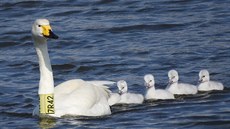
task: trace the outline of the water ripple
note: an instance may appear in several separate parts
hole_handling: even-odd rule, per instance
[[[152,25],[148,25],[144,24],[146,25],[138,25],[126,26],[118,27],[114,27],[108,30],[110,32],[116,33],[117,32],[121,32],[134,31],[138,31],[142,30],[149,31],[147,30],[151,31],[162,30],[167,29],[171,29],[185,26],[181,24],[166,24]]]
[[[229,63],[230,48],[229,44],[230,28],[228,24],[230,20],[228,13],[230,3],[226,0],[220,2],[203,0],[194,1],[182,0],[147,0],[143,1],[137,0],[130,1],[118,0],[91,0],[45,1],[19,0],[15,1],[1,0],[0,5],[0,19],[1,23],[0,28],[0,88],[0,115],[2,128],[13,128],[17,127],[22,128],[178,128],[176,129],[192,128],[196,129],[211,128],[225,129],[230,127],[229,106],[230,102]],[[156,78],[157,88],[165,88],[168,81],[167,72],[171,69],[177,69],[180,74],[180,81],[197,84],[199,70],[204,68],[210,70],[212,80],[221,81],[226,87],[224,91],[203,92],[190,96],[177,96],[175,100],[165,101],[146,101],[142,104],[138,105],[120,105],[112,106],[112,115],[99,117],[74,117],[68,116],[58,119],[41,119],[32,117],[33,108],[37,105],[38,101],[39,70],[37,58],[30,32],[31,25],[35,19],[44,17],[51,21],[52,29],[61,37],[57,40],[48,40],[49,51],[54,75],[55,85],[59,84],[65,80],[76,78],[81,78],[85,80],[111,80],[116,81],[122,79],[127,80],[130,92],[145,94],[145,90],[143,82],[143,75],[149,73],[153,73]],[[111,86],[111,91],[116,92],[116,86]]]

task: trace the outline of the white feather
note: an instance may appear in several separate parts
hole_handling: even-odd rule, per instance
[[[118,103],[120,103],[118,102],[122,99],[121,98],[120,94],[116,93],[111,93],[111,94],[108,101],[110,106],[114,105]]]

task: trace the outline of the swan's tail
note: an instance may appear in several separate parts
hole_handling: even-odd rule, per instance
[[[109,98],[112,92],[110,91],[108,86],[114,85],[116,82],[110,81],[86,81],[89,83],[101,88],[101,90],[102,88],[105,93],[107,100]]]

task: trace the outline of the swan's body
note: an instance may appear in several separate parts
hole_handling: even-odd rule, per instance
[[[114,105],[118,103],[119,103],[119,102],[121,99],[121,95],[117,93],[111,93],[111,94],[108,100],[110,106]]]
[[[119,102],[117,103],[122,104],[142,104],[144,100],[144,99],[143,95],[139,94],[131,93],[125,93],[121,95],[121,98]]]
[[[171,84],[167,89],[168,91],[174,94],[180,95],[184,95],[195,94],[197,93],[197,87],[194,85],[183,83],[173,83],[175,84]]]
[[[223,90],[224,88],[223,84],[219,82],[214,81],[210,81],[210,79],[209,72],[206,70],[201,70],[199,73],[199,80],[200,84],[198,86],[198,90],[200,91],[204,91],[219,90]]]
[[[168,91],[174,94],[182,95],[195,94],[198,92],[197,87],[194,85],[189,84],[185,83],[178,83],[179,77],[178,72],[175,70],[170,70],[168,73],[169,80],[169,84],[167,88]]]
[[[40,75],[39,92],[38,90],[39,95],[53,94],[54,98],[54,113],[50,114],[42,114],[39,110],[39,105],[34,109],[33,114],[38,116],[43,115],[48,115],[54,117],[60,117],[66,115],[96,116],[107,115],[111,114],[110,108],[108,102],[109,95],[110,91],[108,89],[104,84],[108,84],[107,82],[99,81],[91,81],[87,82],[80,79],[76,79],[67,81],[60,84],[54,88],[54,84],[52,70],[49,57],[47,46],[47,38],[59,38],[53,34],[52,30],[49,24],[49,21],[45,19],[37,19],[32,27],[32,34],[39,61]]]
[[[117,86],[119,91],[119,94],[115,93],[110,97],[109,101],[111,105],[118,104],[139,104],[143,103],[144,99],[143,95],[140,94],[128,93],[128,87],[126,81],[122,80],[121,80],[117,82]]]
[[[170,92],[166,90],[162,89],[155,89],[155,83],[154,76],[152,74],[148,74],[144,76],[145,84],[145,85],[147,89],[145,96],[146,101],[147,100],[150,99],[159,100],[174,99],[175,99],[173,94]]]
[[[89,116],[97,116],[109,114],[111,113],[108,104],[107,100],[109,96],[109,92],[106,87],[93,85],[92,84],[87,82],[80,79],[73,79],[75,80],[70,80],[62,83],[55,87],[54,91],[55,109],[55,114],[54,114],[50,116],[59,117],[66,115]],[[34,110],[34,115],[38,115],[40,114],[38,109]]]

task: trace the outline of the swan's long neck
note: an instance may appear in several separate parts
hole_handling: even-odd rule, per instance
[[[39,61],[40,76],[39,89],[38,91],[40,103],[39,106],[40,106],[39,111],[41,115],[45,114],[53,114],[55,113],[54,100],[54,86],[53,75],[49,57],[47,45],[47,41],[46,40],[38,39],[34,38],[35,44],[35,49],[36,49]]]
[[[150,87],[149,86],[149,90],[151,90],[155,91],[155,86],[154,85]]]
[[[50,62],[47,46],[47,41],[45,40],[34,39],[35,43],[35,47],[38,57],[39,61],[40,77],[39,87],[38,94],[53,94],[54,92],[54,85],[53,74]]]

